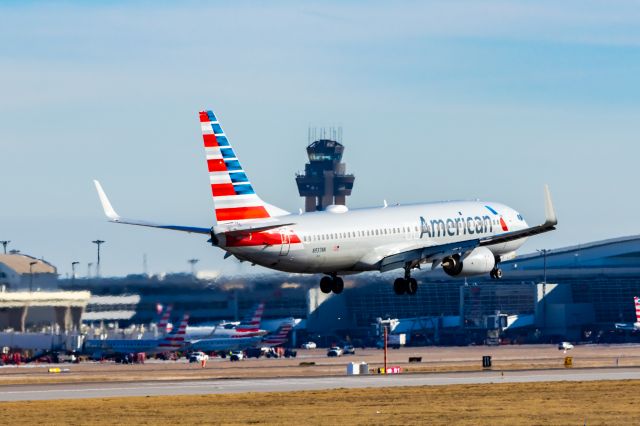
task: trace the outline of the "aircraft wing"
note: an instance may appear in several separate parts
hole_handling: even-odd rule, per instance
[[[433,261],[435,266],[444,258],[456,254],[460,254],[463,258],[476,247],[481,246],[488,246],[516,240],[554,230],[558,222],[557,217],[552,202],[549,188],[545,184],[545,222],[541,225],[531,227],[517,231],[502,234],[479,239],[474,239],[439,245],[427,245],[431,242],[427,239],[423,247],[412,247],[406,250],[401,249],[385,255],[380,261],[380,271],[383,272],[404,267],[407,263],[416,264],[423,261]]]
[[[380,271],[384,272],[404,267],[408,263],[414,263],[431,259],[441,259],[451,255],[469,252],[479,245],[479,239],[470,240],[447,244],[430,246],[413,249],[384,257],[380,262]]]
[[[547,185],[545,185],[545,222],[541,225],[531,227],[521,230],[502,234],[481,239],[480,242],[480,246],[486,246],[508,242],[528,237],[555,230],[558,222],[556,214],[553,206],[549,189]]]

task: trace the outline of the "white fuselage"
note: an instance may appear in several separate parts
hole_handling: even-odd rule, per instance
[[[277,217],[281,222],[293,224],[281,228],[249,234],[243,237],[225,237],[225,228],[215,228],[221,237],[220,247],[241,259],[270,268],[282,271],[301,273],[354,273],[380,269],[380,262],[384,257],[415,248],[479,239],[524,229],[529,227],[520,214],[511,208],[500,203],[473,201],[455,201],[375,208],[360,209],[348,211],[341,206],[325,211]],[[495,256],[499,256],[514,252],[524,243],[525,237],[511,242],[487,246]]]

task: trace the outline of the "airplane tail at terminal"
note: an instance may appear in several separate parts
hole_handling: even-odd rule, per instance
[[[288,333],[293,329],[293,324],[291,321],[287,321],[280,326],[273,334],[268,336],[263,340],[262,345],[267,346],[273,347],[277,346],[282,345],[288,341]]]
[[[259,303],[256,308],[251,315],[244,319],[242,321],[236,328],[236,331],[241,332],[259,331],[261,320],[264,310],[264,303]]]
[[[177,330],[174,331],[168,335],[159,342],[158,348],[162,350],[169,351],[174,351],[179,349],[183,347],[185,343],[185,338],[186,330],[188,323],[189,315],[185,314]]]
[[[249,220],[262,220],[277,216],[285,215],[290,213],[266,203],[256,194],[251,184],[227,138],[217,118],[211,110],[199,112],[207,164],[209,173],[215,213],[218,224],[223,224],[231,222],[241,222]]]
[[[635,311],[636,319],[636,323],[640,324],[640,297],[636,296],[634,298]]]
[[[168,329],[169,321],[172,309],[172,305],[169,305],[163,313],[161,318],[159,322],[158,323],[157,328],[159,333],[164,334],[171,330]]]

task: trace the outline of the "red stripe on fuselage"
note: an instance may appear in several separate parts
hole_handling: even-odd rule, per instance
[[[228,208],[216,209],[216,217],[218,221],[242,220],[249,219],[253,219],[266,218],[270,217],[266,209],[262,206],[252,206],[250,207],[242,207]]]
[[[226,246],[229,247],[257,246],[268,245],[278,245],[283,244],[282,233],[271,231],[264,231],[262,232],[258,232],[240,235],[236,234],[231,235],[229,234],[226,235]],[[288,234],[289,243],[300,243],[301,241],[299,237],[295,234]]]

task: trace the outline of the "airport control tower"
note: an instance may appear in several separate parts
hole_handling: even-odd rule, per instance
[[[306,212],[321,210],[332,204],[345,205],[346,199],[351,193],[355,177],[350,174],[346,174],[346,164],[341,162],[344,146],[335,139],[339,139],[334,133],[334,138],[330,139],[322,137],[317,139],[307,147],[309,162],[305,166],[305,173],[296,175],[296,181],[300,195],[305,197],[305,208]]]

